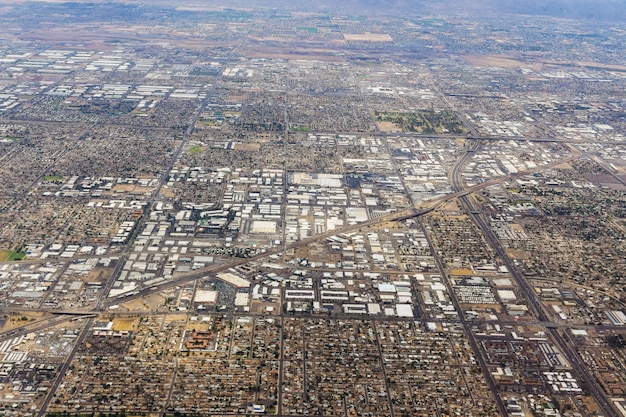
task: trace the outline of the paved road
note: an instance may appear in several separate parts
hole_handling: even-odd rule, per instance
[[[322,241],[330,236],[353,232],[363,228],[391,221],[398,221],[421,216],[434,210],[445,202],[458,198],[470,213],[474,211],[468,195],[487,187],[547,169],[575,159],[581,156],[580,152],[575,152],[569,157],[531,170],[497,178],[469,187],[464,187],[461,174],[464,166],[472,157],[479,148],[481,140],[471,140],[468,150],[457,162],[451,171],[451,183],[456,192],[438,198],[430,202],[428,206],[420,208],[412,208],[393,213],[355,225],[351,225],[284,246],[273,248],[250,258],[242,258],[220,265],[200,269],[187,274],[181,274],[172,280],[144,289],[133,295],[122,299],[116,298],[107,298],[104,291],[97,307],[105,308],[119,303],[143,297],[183,283],[203,278],[249,262],[260,261],[281,252]],[[483,218],[477,214],[471,214],[472,218],[483,231],[512,273],[535,315],[547,329],[576,372],[587,385],[588,389],[602,406],[606,415],[610,417],[618,416],[609,404],[608,399],[599,388],[578,356],[560,334],[559,328],[565,327],[569,328],[576,327],[557,323],[551,323],[541,304],[537,300],[529,284],[517,272]],[[98,314],[93,310],[68,310],[54,312],[63,315],[41,321],[34,326],[17,329],[0,335],[0,341],[49,327],[69,319],[71,314],[87,315]],[[91,317],[62,369],[57,380],[52,388],[40,415],[41,416],[52,399],[53,395],[93,322]],[[481,352],[469,327],[478,321],[466,321],[451,288],[450,293],[475,352]],[[490,386],[497,393],[496,387],[482,355],[478,355],[479,362]],[[496,401],[501,411],[505,416],[505,408],[500,398],[496,395]],[[141,315],[142,313],[116,313],[122,315]],[[603,326],[602,328],[620,330],[615,326]],[[21,311],[2,307],[0,311]],[[158,195],[158,191],[153,194],[152,202]],[[279,413],[283,401],[279,398]],[[346,314],[345,318],[353,317]],[[145,314],[155,314],[153,311]]]
[[[494,397],[495,402],[502,416],[508,415],[506,407],[498,391],[497,386],[475,337],[474,333],[471,328],[476,323],[467,320],[453,289],[452,285],[431,240],[429,235],[425,229],[423,223],[419,223],[426,238],[434,259],[445,284],[454,307],[458,314],[468,340],[487,383]],[[473,141],[468,148],[466,153],[459,158],[451,169],[451,178],[461,178],[461,174],[464,167],[481,145],[481,141]],[[463,191],[459,187],[456,191]]]
[[[61,315],[42,319],[32,323],[27,324],[27,325],[10,330],[0,333],[0,343],[20,336],[24,336],[30,333],[35,333],[41,331],[59,324],[72,318],[72,315]],[[26,310],[14,310],[19,313]],[[82,315],[93,314],[91,313],[80,313]]]
[[[486,221],[473,205],[467,195],[463,195],[458,198],[465,209],[507,267],[527,302],[531,311],[541,322],[550,323],[550,318],[529,282],[520,274]],[[564,340],[560,330],[550,325],[545,329],[564,355],[581,381],[585,382],[585,387],[598,403],[606,416],[611,417],[619,417],[618,413],[613,407],[608,398],[577,353],[570,343]],[[451,183],[456,191],[463,189],[462,172],[462,164],[469,159],[464,156],[451,172]],[[567,160],[578,158],[583,154],[575,148],[570,147],[573,153]],[[549,165],[560,165],[564,161],[560,161]]]
[[[38,417],[44,417],[47,409],[50,403],[54,398],[58,388],[61,383],[75,356],[81,346],[84,340],[91,330],[94,320],[93,316],[87,320],[83,329],[76,341],[71,352],[67,356],[64,363],[61,367],[55,381],[48,391],[47,395],[38,413]]]
[[[190,122],[182,138],[181,143],[169,163],[159,182],[158,186],[153,193],[147,203],[143,214],[141,218],[137,223],[126,245],[113,273],[101,291],[95,307],[96,310],[100,309],[107,296],[115,282],[121,273],[125,260],[133,246],[133,242],[141,230],[150,213],[151,207],[158,198],[163,187],[166,183],[170,174],[183,151],[189,137],[193,131],[196,123],[209,101],[208,94],[201,103],[194,117]]]
[[[458,191],[431,200],[428,205],[422,208],[410,208],[353,225],[349,225],[339,229],[316,235],[288,245],[275,247],[249,258],[239,258],[231,262],[198,269],[189,273],[177,275],[174,279],[143,289],[130,296],[104,299],[107,294],[103,291],[99,307],[105,308],[121,303],[144,297],[148,295],[192,281],[204,278],[209,275],[222,272],[240,265],[265,259],[272,255],[280,254],[285,250],[294,249],[327,239],[328,237],[356,231],[363,228],[387,222],[399,221],[422,216],[433,211],[445,202],[474,193],[487,187],[545,170],[578,158],[581,154],[575,154],[567,158],[544,165],[532,170],[506,176],[499,177],[464,189],[461,176],[462,167],[472,156],[478,145],[475,142],[451,170],[451,183]],[[84,310],[84,314],[92,314],[94,310]],[[80,314],[83,310],[75,310],[73,314]],[[6,309],[0,307],[0,312]],[[119,262],[122,263],[122,255]],[[108,286],[112,285],[111,281]]]

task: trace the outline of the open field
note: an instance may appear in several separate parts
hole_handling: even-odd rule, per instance
[[[115,318],[113,321],[113,330],[118,331],[131,331],[136,330],[139,324],[139,318]]]
[[[484,55],[465,55],[461,57],[465,60],[465,61],[474,66],[479,67],[492,67],[509,68],[513,68],[520,67],[525,65],[525,63],[509,57],[504,56]]]
[[[376,122],[376,125],[378,129],[382,132],[390,132],[402,130],[394,123],[392,122],[385,122],[379,121],[381,122]]]
[[[0,250],[0,262],[7,262],[19,260],[23,260],[26,256],[26,254],[18,251]]]
[[[371,42],[393,42],[393,38],[389,34],[383,33],[379,34],[375,33],[364,33],[362,34],[344,34],[344,38],[348,41]]]
[[[0,250],[0,262],[2,262],[6,261],[8,257],[12,252],[13,251],[5,250]]]
[[[461,134],[466,132],[466,129],[453,112],[447,111],[419,110],[421,111],[408,113],[400,112],[374,112],[374,118],[377,123],[391,123],[404,132],[431,133],[448,133]]]

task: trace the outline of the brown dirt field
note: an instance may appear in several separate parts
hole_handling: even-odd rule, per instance
[[[401,131],[401,128],[399,127],[395,124],[391,122],[376,122],[376,125],[378,129],[382,132],[386,132]]]
[[[188,321],[186,325],[186,330],[191,330],[206,331],[210,330],[210,328],[211,324],[206,322],[196,321]]]
[[[261,134],[263,133],[256,135],[254,139],[256,143],[267,143],[272,142],[272,140],[279,141],[281,137],[268,134]]]
[[[522,250],[519,250],[508,248],[507,247],[506,252],[508,256],[514,259],[528,259],[528,256],[526,252]]]
[[[159,308],[159,307],[164,305],[166,299],[167,298],[162,295],[159,293],[155,293],[157,294],[152,294],[145,297],[144,298],[145,303],[149,306],[149,308],[153,310]]]
[[[112,191],[117,192],[127,192],[144,193],[149,191],[149,189],[145,187],[137,186],[130,184],[116,184],[112,189]]]
[[[439,207],[437,211],[441,213],[441,212],[452,211],[458,211],[459,207],[456,201],[452,200],[443,204]]]
[[[117,184],[111,189],[114,191],[122,191],[126,192],[133,191],[135,187],[134,185],[130,184]]]
[[[467,268],[454,268],[450,271],[450,275],[462,275],[464,276],[469,275],[473,275],[473,273],[471,269]]]
[[[597,403],[594,399],[589,396],[585,396],[581,399],[587,409],[591,412],[589,413],[592,414],[595,412],[600,412],[600,409]]]
[[[463,148],[464,144],[465,146],[466,140],[464,139],[455,139],[455,142],[459,148]]]
[[[524,66],[523,62],[505,56],[483,55],[465,55],[461,57],[472,66],[479,67],[489,67],[514,68]]]
[[[164,319],[164,323],[168,323],[176,321],[184,321],[186,322],[188,318],[187,314],[173,314],[169,315],[166,315]]]
[[[146,311],[148,310],[144,304],[144,301],[141,299],[136,299],[138,300],[133,300],[122,304],[123,307],[130,311]]]
[[[397,222],[387,221],[389,222],[385,222],[377,224],[372,225],[364,229],[367,230],[372,230],[393,229],[398,229],[404,227]]]
[[[250,313],[255,314],[262,314],[265,310],[266,306],[265,303],[252,301],[254,302],[251,303],[250,312]]]
[[[1,262],[5,261],[11,252],[12,251],[6,250],[0,250],[0,262]]]
[[[344,38],[348,41],[376,42],[393,42],[393,38],[388,34],[362,33],[364,34],[344,34]]]
[[[115,318],[113,321],[113,330],[118,331],[129,331],[136,330],[138,326],[139,322],[139,318]]]
[[[6,322],[2,328],[1,327],[2,331],[7,331],[21,327],[22,327],[28,324],[31,324],[37,320],[43,318],[44,314],[40,312],[28,312],[26,313],[12,314],[8,314],[8,318]],[[21,317],[27,317],[27,320],[21,320]]]
[[[469,306],[474,309],[486,310],[487,309],[493,309],[496,313],[497,314],[502,313],[502,306],[498,304],[467,304],[467,306]]]
[[[236,143],[234,147],[234,149],[238,150],[247,151],[251,151],[258,152],[260,149],[260,144],[258,143]]]
[[[250,312],[254,314],[258,314],[273,315],[280,314],[280,303],[274,303],[254,302],[254,300],[251,304]],[[267,307],[274,307],[274,312],[269,312],[267,311]]]
[[[102,282],[103,280],[102,278],[103,274],[107,271],[104,269],[98,268],[89,272],[89,273],[84,281],[85,282]]]
[[[171,188],[165,187],[163,187],[160,191],[160,193],[163,197],[168,198],[175,198],[176,195]]]
[[[583,66],[593,68],[599,68],[609,70],[613,70],[621,72],[626,72],[626,66],[623,65],[607,64],[595,62],[582,61],[584,62],[577,62],[577,64]]]
[[[555,166],[555,168],[560,169],[564,169],[571,170],[573,169],[571,165],[569,163],[566,163],[562,164]]]
[[[308,258],[313,262],[321,262],[336,263],[336,262],[341,260],[342,259],[340,254],[327,254],[319,253],[321,254],[312,255]]]

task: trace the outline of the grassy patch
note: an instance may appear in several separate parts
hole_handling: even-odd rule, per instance
[[[297,30],[300,31],[305,31],[311,33],[318,33],[319,31],[317,27],[298,27]]]
[[[23,260],[27,255],[26,253],[18,249],[18,250],[11,251],[7,250],[0,250],[0,262],[6,262]]]
[[[431,19],[426,18],[424,19],[418,19],[412,20],[413,23],[420,26],[442,27],[447,26],[448,22],[444,19],[431,18]]]
[[[197,145],[194,145],[190,147],[188,151],[193,154],[198,154],[203,152],[203,148],[201,146]]]
[[[431,134],[451,133],[454,134],[463,134],[467,132],[463,125],[453,112],[449,111],[421,110],[414,113],[384,112],[375,112],[374,117],[377,122],[389,122],[394,124],[400,128],[405,132],[413,132]]]
[[[22,250],[18,250],[14,251],[11,251],[8,256],[7,255],[6,261],[16,261],[23,260],[26,256],[27,255],[26,253],[21,251]]]

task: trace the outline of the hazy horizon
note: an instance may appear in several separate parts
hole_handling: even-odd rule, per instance
[[[298,2],[283,0],[220,0],[216,1],[186,0],[174,2],[157,0],[115,1],[111,2],[98,0],[76,1],[45,0],[41,1],[5,1],[0,1],[0,5],[11,6],[26,4],[47,3],[49,7],[61,7],[70,4],[97,4],[108,5],[117,4],[155,6],[175,9],[180,7],[197,9],[226,8],[270,8],[322,12],[328,10],[356,13],[377,13],[381,16],[416,14],[416,15],[433,14],[447,15],[472,14],[483,16],[487,14],[511,14],[545,16],[570,19],[622,21],[626,18],[626,3],[618,0],[556,0],[548,2],[538,2],[531,0],[453,0],[431,2],[423,0],[347,0],[311,2]]]

